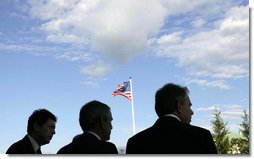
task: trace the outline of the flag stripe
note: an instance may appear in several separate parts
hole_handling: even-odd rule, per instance
[[[112,95],[115,96],[120,95],[130,100],[132,100],[132,93],[130,87],[130,82],[124,82],[123,85],[118,85],[116,89],[113,91]]]
[[[112,95],[114,96],[121,95],[125,97],[130,100],[132,99],[131,93],[126,93],[118,92],[114,91]]]

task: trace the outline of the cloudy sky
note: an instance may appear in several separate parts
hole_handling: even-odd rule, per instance
[[[194,113],[191,124],[203,127],[212,131],[211,123],[214,108],[220,109],[223,118],[231,132],[239,133],[239,125],[242,121],[243,110],[249,111],[249,10],[248,0],[197,0],[193,1],[183,0],[172,1],[166,0],[72,0],[6,0],[0,2],[0,70],[1,74],[0,91],[1,118],[0,125],[5,129],[0,131],[0,153],[4,153],[10,145],[23,137],[26,133],[27,119],[34,110],[40,108],[46,108],[55,114],[58,118],[56,133],[50,144],[44,146],[42,150],[45,153],[55,153],[63,146],[70,142],[75,134],[82,133],[78,123],[78,114],[82,105],[91,100],[99,100],[111,106],[113,117],[113,128],[110,141],[114,143],[119,147],[125,146],[128,139],[132,134],[131,102],[121,96],[112,97],[112,93],[116,86],[128,80],[132,76],[135,113],[135,125],[138,132],[152,125],[157,118],[154,109],[154,93],[165,84],[171,82],[187,86],[190,90],[190,97],[192,101]]]

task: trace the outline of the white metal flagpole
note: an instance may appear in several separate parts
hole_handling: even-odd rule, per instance
[[[129,78],[130,84],[131,93],[132,97],[131,101],[132,109],[132,116],[133,122],[132,120],[133,124],[133,135],[135,135],[135,124],[134,111],[134,106],[133,102],[134,104],[134,99],[132,85],[132,78],[131,77]]]

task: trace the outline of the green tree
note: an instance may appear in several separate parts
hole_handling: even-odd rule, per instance
[[[241,138],[232,138],[230,142],[230,148],[229,153],[234,154],[240,154],[241,153],[240,150],[241,144],[242,146]]]
[[[213,129],[213,138],[219,154],[227,154],[229,152],[230,148],[230,144],[229,137],[228,138],[229,131],[226,127],[227,123],[224,123],[224,122],[221,116],[221,112],[219,110],[215,109],[214,112],[214,119],[211,121]]]
[[[242,116],[243,120],[242,124],[240,124],[241,127],[240,131],[243,136],[242,142],[243,142],[242,148],[241,146],[240,148],[240,152],[243,154],[249,154],[249,116],[246,112],[246,110],[244,110],[244,115]]]
[[[242,116],[243,120],[242,124],[240,124],[241,128],[240,129],[241,135],[244,137],[236,138],[232,138],[231,141],[231,145],[230,152],[233,153],[249,154],[249,116],[246,112],[246,110],[244,110],[244,115]]]

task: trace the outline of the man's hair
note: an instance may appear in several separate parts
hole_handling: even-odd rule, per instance
[[[172,113],[177,110],[177,106],[179,101],[183,103],[189,91],[187,87],[182,87],[182,86],[171,83],[167,83],[169,84],[166,84],[156,92],[155,99],[155,110],[158,116],[159,117],[163,116],[167,114]]]
[[[57,117],[53,114],[47,110],[45,109],[38,109],[36,110],[35,110],[29,118],[28,121],[27,130],[28,134],[31,134],[34,130],[34,126],[35,122],[38,126],[41,126],[47,122],[49,118],[50,119],[51,119],[55,121],[55,122],[57,121]]]
[[[108,118],[110,113],[110,107],[107,105],[101,102],[94,100],[92,101],[91,101],[82,106],[81,110],[80,111],[79,118],[79,122],[81,127],[83,131],[86,131],[95,128],[95,127],[98,123],[98,117]]]

